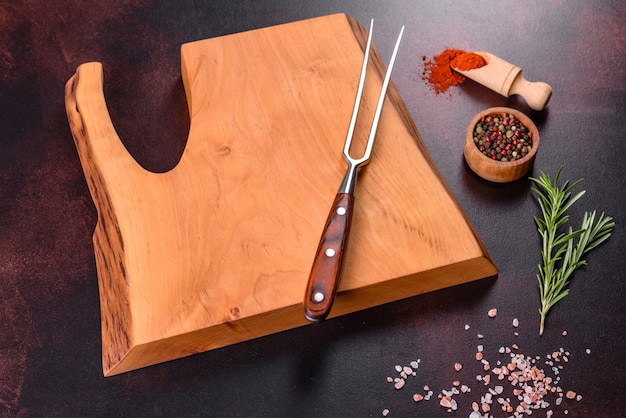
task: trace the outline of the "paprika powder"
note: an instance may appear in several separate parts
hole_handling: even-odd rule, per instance
[[[426,62],[426,57],[422,57],[425,61],[422,79],[426,80],[437,94],[446,92],[452,86],[458,85],[464,82],[465,77],[458,73],[452,70],[452,66],[463,71],[479,68],[487,64],[485,60],[481,55],[457,49],[446,49]]]

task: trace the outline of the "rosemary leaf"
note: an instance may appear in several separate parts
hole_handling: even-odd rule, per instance
[[[602,213],[598,216],[596,211],[584,213],[580,229],[574,230],[570,227],[563,231],[564,227],[569,221],[568,209],[584,195],[584,190],[572,195],[572,189],[582,181],[581,179],[571,183],[567,180],[559,187],[559,177],[563,167],[559,167],[553,180],[542,171],[538,178],[529,178],[538,186],[530,188],[536,196],[541,210],[542,217],[535,216],[534,220],[539,234],[542,240],[542,246],[541,255],[542,263],[538,265],[537,281],[538,279],[541,306],[539,310],[540,318],[540,336],[544,332],[546,316],[552,307],[569,294],[568,286],[572,275],[576,269],[587,264],[584,256],[609,238],[615,225],[612,218]]]

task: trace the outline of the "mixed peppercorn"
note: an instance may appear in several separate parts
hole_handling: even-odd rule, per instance
[[[532,133],[513,114],[501,113],[483,115],[474,128],[474,142],[479,150],[486,156],[495,160],[503,162],[515,161],[524,157],[532,150]]]

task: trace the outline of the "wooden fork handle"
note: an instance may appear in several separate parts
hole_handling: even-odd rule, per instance
[[[327,219],[316,253],[308,281],[303,304],[305,317],[312,322],[321,322],[327,317],[332,307],[338,283],[345,246],[348,238],[353,213],[354,195],[347,193],[337,193]]]

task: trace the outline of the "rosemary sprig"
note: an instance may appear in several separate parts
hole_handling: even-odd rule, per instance
[[[550,309],[559,301],[569,294],[568,286],[571,276],[576,269],[587,264],[583,257],[593,249],[609,238],[615,225],[612,218],[603,213],[596,219],[596,211],[589,213],[585,211],[580,230],[574,230],[570,227],[564,228],[565,224],[569,221],[569,215],[565,212],[586,192],[583,190],[572,196],[572,189],[583,180],[580,179],[570,184],[567,180],[560,187],[558,182],[562,167],[560,167],[553,180],[542,171],[539,178],[529,178],[539,186],[531,188],[538,199],[543,218],[535,216],[534,220],[542,240],[542,266],[540,263],[537,278],[539,285],[541,304],[539,311],[540,317],[540,336],[544,331],[545,319]]]

